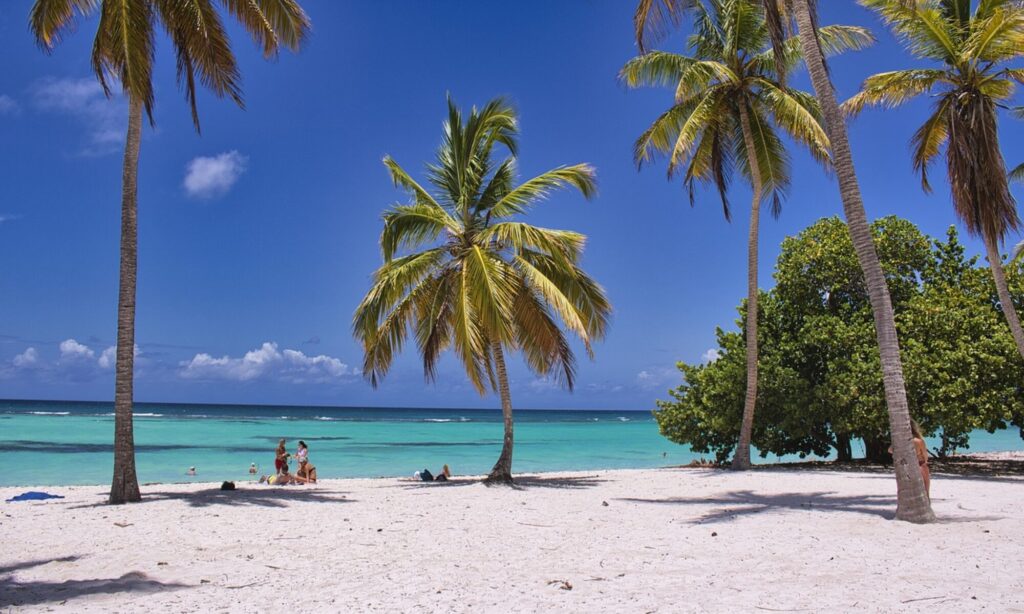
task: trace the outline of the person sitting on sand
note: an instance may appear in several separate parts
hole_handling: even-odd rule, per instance
[[[259,483],[266,483],[269,485],[286,485],[290,483],[300,483],[293,475],[289,473],[289,469],[286,461],[277,474],[269,476],[265,475],[260,477]]]
[[[309,483],[317,483],[317,476],[316,467],[310,462],[307,460],[301,462],[294,477],[297,482],[302,484]]]

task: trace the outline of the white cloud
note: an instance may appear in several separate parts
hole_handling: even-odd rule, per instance
[[[98,364],[101,368],[106,369],[113,367],[116,360],[116,346],[110,346],[103,351],[98,359]]]
[[[187,194],[191,197],[206,199],[221,196],[227,193],[246,169],[248,158],[237,151],[233,150],[211,157],[196,157],[187,164],[184,185]]]
[[[92,359],[95,355],[94,351],[88,347],[78,342],[74,339],[67,339],[59,344],[61,361],[75,361],[85,359]]]
[[[701,363],[709,363],[717,361],[721,355],[720,351],[716,348],[711,348],[704,352],[701,356]]]
[[[15,100],[8,95],[0,95],[0,115],[10,114],[14,114],[18,112],[19,106]]]
[[[239,381],[243,382],[263,379],[297,383],[323,383],[338,380],[346,376],[358,376],[358,372],[336,358],[325,355],[309,356],[300,351],[288,349],[279,352],[277,343],[265,341],[260,348],[249,351],[241,358],[223,356],[218,358],[206,353],[198,353],[190,360],[181,362],[180,377],[191,379]]]
[[[63,114],[78,118],[88,132],[88,143],[80,153],[84,155],[103,155],[118,152],[124,141],[127,108],[123,96],[116,94],[108,100],[99,84],[94,78],[68,79],[46,78],[38,82],[33,89],[34,106],[43,111]]]
[[[21,216],[14,215],[0,214],[0,224],[18,219]]]
[[[14,367],[25,368],[32,367],[38,363],[39,359],[38,351],[33,347],[28,347],[24,352],[14,357],[13,361]]]

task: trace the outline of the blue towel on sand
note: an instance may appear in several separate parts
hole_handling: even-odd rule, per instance
[[[43,492],[35,491],[29,491],[6,500],[6,502],[43,500],[50,499],[59,499],[64,497],[59,495],[55,495]]]

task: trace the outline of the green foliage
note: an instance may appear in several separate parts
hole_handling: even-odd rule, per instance
[[[872,314],[860,270],[846,227],[838,218],[826,218],[783,242],[775,273],[776,287],[760,296],[759,333],[761,340],[758,412],[752,440],[763,456],[770,454],[825,455],[835,448],[840,458],[850,458],[850,440],[864,439],[870,457],[883,457],[888,443],[888,424]],[[892,294],[905,369],[910,410],[926,432],[941,437],[938,455],[967,447],[970,430],[1024,426],[1024,366],[1000,311],[991,276],[965,253],[953,227],[944,240],[929,239],[908,222],[891,216],[873,224],[876,246]],[[720,462],[730,457],[739,431],[745,385],[744,307],[740,306],[739,332],[717,331],[720,357],[707,365],[678,364],[684,380],[654,412],[662,433],[672,441],[689,444],[698,453],[713,453]],[[1024,300],[1024,273],[1016,265],[1008,270],[1012,295]]]

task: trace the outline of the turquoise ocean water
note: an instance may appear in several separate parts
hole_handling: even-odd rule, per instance
[[[138,474],[141,482],[248,480],[248,464],[255,462],[263,473],[273,470],[273,451],[279,438],[285,438],[292,453],[299,438],[309,444],[311,457],[321,477],[405,476],[425,467],[434,472],[447,462],[457,474],[486,474],[499,454],[502,438],[501,414],[498,410],[345,408],[237,405],[204,405],[136,403],[135,432]],[[0,401],[0,444],[5,470],[0,472],[0,486],[29,485],[107,484],[112,471],[113,406],[109,403],[37,401]],[[614,411],[521,410],[516,412],[514,471],[521,472],[657,467],[687,463],[701,456],[662,438],[650,412]],[[1016,429],[991,434],[979,431],[971,438],[971,451],[1022,450],[1024,442]],[[198,468],[195,478],[184,475],[189,465]],[[772,456],[757,463],[781,460]]]

